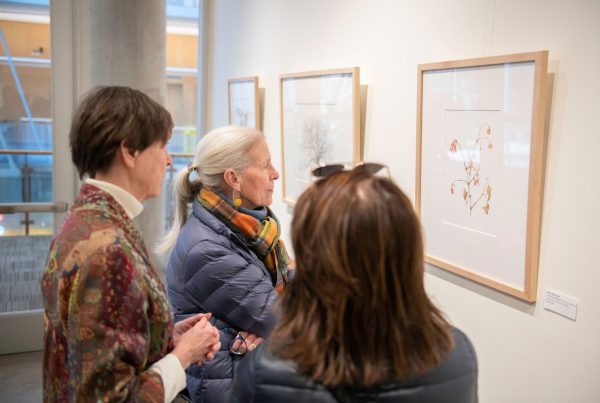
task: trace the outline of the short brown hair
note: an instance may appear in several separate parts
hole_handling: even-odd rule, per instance
[[[87,174],[94,179],[97,172],[105,171],[110,167],[120,146],[124,142],[125,146],[132,151],[142,151],[157,141],[167,142],[173,129],[173,121],[168,111],[161,105],[142,92],[128,87],[113,86],[95,88],[88,93],[81,102],[74,115],[69,137],[72,160],[77,168],[80,178]]]
[[[367,386],[409,377],[434,367],[452,347],[451,327],[426,294],[423,281],[424,269],[423,246],[420,224],[410,201],[391,180],[356,171],[339,172],[317,182],[303,193],[296,204],[292,227],[292,239],[297,265],[297,273],[280,298],[282,319],[272,334],[272,348],[280,356],[295,362],[300,372],[327,386],[351,385],[355,384]]]

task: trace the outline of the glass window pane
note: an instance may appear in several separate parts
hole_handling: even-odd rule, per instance
[[[165,229],[169,230],[173,222],[174,206],[174,201],[171,196],[170,185],[178,170],[188,165],[192,160],[199,137],[196,129],[197,115],[197,81],[199,0],[166,0],[167,20],[166,78],[167,86],[166,107],[172,115],[175,127],[167,147],[173,158],[175,164],[168,169],[163,186],[163,194],[165,198]]]
[[[1,15],[4,19],[0,19],[0,31],[3,41],[0,47],[0,203],[49,203],[53,201],[52,185],[53,149],[51,111],[51,49],[48,0],[13,0],[4,2],[5,11],[10,8],[10,13]],[[0,214],[0,313],[43,309],[40,287],[40,280],[54,229],[54,213],[19,213],[15,214]],[[19,17],[11,19],[10,15]]]
[[[0,214],[0,237],[8,237],[29,235],[34,236],[53,235],[54,217],[54,213],[18,213],[16,214]]]
[[[184,153],[193,155],[197,142],[197,135],[195,127],[174,127],[173,131],[172,136],[167,145],[167,148],[170,153]]]
[[[0,148],[5,149],[34,150],[52,150],[52,123],[50,117],[44,117],[42,112],[46,109],[45,105],[30,109],[32,116],[31,122],[24,112],[21,112],[22,104],[18,95],[14,98],[13,87],[5,84],[4,80],[6,76],[2,73],[6,70],[6,66],[0,65],[0,88],[3,93],[0,105]],[[49,75],[49,70],[43,72]],[[41,103],[46,101],[38,101]]]
[[[51,235],[30,237],[24,236],[0,237],[0,313],[7,312],[23,311],[44,308],[40,292],[40,283],[42,271],[45,263],[51,239]]]
[[[52,155],[14,154],[0,154],[0,203],[48,203],[53,201],[52,192]]]
[[[197,80],[196,76],[169,76],[167,80],[167,107],[173,118],[175,127],[170,141],[168,145],[169,151],[175,153],[193,153],[198,139],[196,125]]]
[[[181,20],[189,20],[193,21],[197,19],[198,14],[199,10],[199,0],[166,0],[166,10],[168,20],[174,19]]]
[[[168,168],[163,183],[163,194],[165,198],[165,230],[169,230],[171,227],[173,222],[175,211],[175,201],[171,191],[171,184],[176,175],[179,170],[187,166],[192,161],[192,157],[175,157],[173,160],[173,165]]]

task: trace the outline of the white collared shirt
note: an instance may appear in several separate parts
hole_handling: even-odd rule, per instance
[[[143,204],[132,195],[124,189],[112,183],[95,179],[89,178],[84,181],[110,194],[124,209],[130,218],[132,219],[139,215],[143,210]]]

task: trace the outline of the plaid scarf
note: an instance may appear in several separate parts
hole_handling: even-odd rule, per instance
[[[199,192],[198,199],[202,206],[209,211],[234,231],[243,235],[249,248],[260,258],[269,272],[278,294],[282,292],[288,281],[288,268],[290,260],[283,242],[280,238],[279,222],[271,210],[267,208],[268,213],[266,218],[261,221],[250,215],[242,213],[236,210],[227,202],[214,192],[203,187]]]

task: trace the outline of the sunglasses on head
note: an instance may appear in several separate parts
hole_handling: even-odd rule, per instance
[[[385,169],[388,177],[391,177],[388,166],[383,164],[371,162],[357,161],[359,162],[345,163],[333,163],[320,166],[312,170],[312,175],[317,178],[322,178],[337,172],[353,170],[354,171],[362,171],[372,175],[375,175],[383,169]]]

